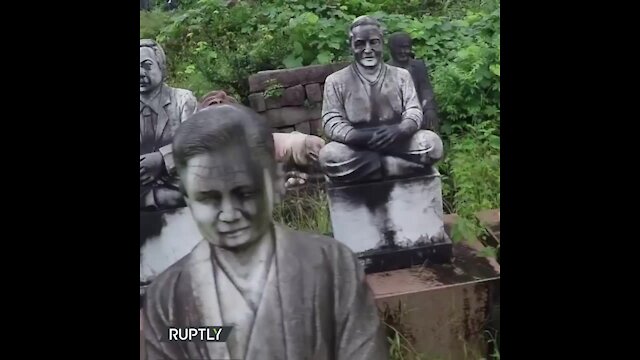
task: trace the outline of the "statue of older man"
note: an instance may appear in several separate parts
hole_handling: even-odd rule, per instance
[[[166,57],[162,47],[153,40],[144,39],[140,41],[140,209],[146,211],[162,210],[182,207],[186,206],[182,195],[179,191],[172,154],[172,141],[174,132],[178,126],[196,111],[197,101],[192,92],[188,90],[169,87],[164,82],[166,75]]]
[[[351,50],[355,61],[349,66],[330,75],[325,81],[322,114],[323,127],[326,135],[332,141],[321,150],[319,156],[320,164],[330,181],[337,183],[352,183],[365,181],[407,177],[426,173],[443,156],[443,143],[436,133],[421,129],[423,118],[422,108],[410,73],[405,69],[388,65],[383,62],[383,33],[379,21],[367,16],[361,16],[350,25],[349,37]]]

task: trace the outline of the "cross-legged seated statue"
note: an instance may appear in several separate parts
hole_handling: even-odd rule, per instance
[[[432,165],[441,159],[444,145],[438,135],[430,130],[420,130],[423,119],[422,108],[410,73],[404,69],[383,63],[383,33],[379,21],[367,16],[361,16],[351,24],[349,36],[354,63],[326,78],[322,111],[323,130],[331,141],[319,153],[320,165],[330,181],[347,183],[417,175],[429,171]]]

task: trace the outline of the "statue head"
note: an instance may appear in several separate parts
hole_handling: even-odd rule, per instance
[[[140,39],[140,93],[149,93],[158,88],[164,80],[166,71],[166,57],[164,51],[161,46],[154,41],[149,39]]]
[[[232,250],[241,249],[261,239],[271,227],[273,207],[281,195],[284,188],[276,166],[272,133],[262,118],[254,111],[240,104],[218,104],[199,111],[180,125],[173,139],[173,156],[180,179],[182,190],[193,217],[203,237],[212,244]]]
[[[368,16],[360,16],[353,21],[350,27],[349,34],[350,45],[356,61],[362,66],[366,68],[374,68],[378,66],[382,63],[383,49],[383,33],[381,25],[376,19]]]
[[[390,35],[389,40],[389,45],[392,59],[397,63],[403,65],[408,64],[412,57],[412,40],[409,34],[404,32],[397,32]]]
[[[222,90],[217,90],[208,93],[204,96],[202,98],[198,105],[198,110],[201,110],[213,105],[218,104],[224,104],[237,103],[236,99],[228,95]]]

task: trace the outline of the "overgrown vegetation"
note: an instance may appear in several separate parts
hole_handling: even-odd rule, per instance
[[[355,17],[365,14],[376,16],[383,22],[387,34],[397,31],[406,31],[413,37],[416,58],[425,59],[428,63],[442,118],[441,135],[445,143],[445,159],[438,165],[443,177],[443,193],[446,212],[459,214],[460,220],[454,230],[454,240],[477,237],[483,232],[474,219],[474,213],[483,209],[500,208],[500,3],[496,0],[292,0],[235,1],[231,7],[226,0],[182,0],[179,9],[169,12],[158,10],[140,13],[140,38],[154,38],[162,44],[167,52],[170,85],[191,89],[198,97],[212,90],[222,90],[244,102],[248,93],[247,77],[258,71],[350,60],[346,32],[349,24]],[[274,214],[276,219],[292,227],[326,234],[331,232],[327,199],[322,190],[312,189],[304,193],[291,193]],[[418,359],[418,354],[407,355],[402,333],[389,334],[393,359]],[[500,359],[497,352],[492,358]],[[279,91],[275,85],[271,91]]]

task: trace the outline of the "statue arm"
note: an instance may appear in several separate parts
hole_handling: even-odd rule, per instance
[[[326,80],[324,88],[322,111],[322,124],[325,135],[331,140],[343,143],[347,143],[351,133],[355,129],[347,119],[343,101],[342,92],[337,85],[332,75],[330,75]]]
[[[384,329],[380,320],[377,307],[375,304],[373,295],[366,281],[363,269],[355,255],[340,243],[338,254],[338,263],[334,270],[336,307],[336,353],[335,360],[387,360],[389,355]]]
[[[409,72],[403,69],[400,69],[400,83],[402,96],[403,98],[404,110],[402,114],[402,119],[400,126],[404,132],[412,134],[419,130],[422,124],[423,118],[422,108],[418,98],[416,88]]]
[[[180,123],[185,121],[196,112],[197,108],[197,101],[195,97],[191,91],[186,91],[183,96],[183,104],[180,110]],[[159,151],[163,157],[165,168],[168,174],[175,175],[175,164],[173,159],[172,148],[172,143],[160,148]]]

